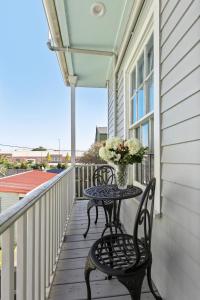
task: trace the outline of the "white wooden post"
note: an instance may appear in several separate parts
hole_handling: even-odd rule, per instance
[[[76,115],[75,108],[75,88],[77,80],[77,76],[69,76],[69,80],[71,88],[71,163],[73,164],[75,163],[76,147],[76,123],[75,119]]]
[[[14,300],[14,227],[13,225],[7,229],[2,235],[2,260],[1,279],[1,299],[4,300]]]
[[[160,72],[160,1],[154,0],[154,175],[156,178],[155,202],[155,213],[161,217],[161,160],[161,139],[160,112],[161,108],[160,99],[160,80],[161,76]]]
[[[17,299],[24,300],[26,300],[26,283],[25,285],[26,279],[26,269],[27,245],[27,214],[25,213],[17,222],[17,270],[16,287],[16,291]]]

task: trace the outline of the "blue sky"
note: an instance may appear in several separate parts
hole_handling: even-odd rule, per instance
[[[21,0],[19,1],[4,1],[1,3],[0,24],[1,47],[0,50],[0,144],[7,144],[34,146],[42,145],[49,148],[58,148],[58,139],[61,139],[61,149],[70,149],[70,90],[64,85],[57,60],[56,55],[48,50],[46,44],[48,36],[48,28],[41,0],[31,1]],[[106,126],[107,122],[107,91],[104,89],[93,89],[77,88],[77,100],[76,104],[77,112],[77,149],[86,149],[94,142],[95,129],[96,125],[101,126]]]

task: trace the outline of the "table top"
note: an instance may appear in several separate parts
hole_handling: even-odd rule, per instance
[[[143,192],[141,188],[131,185],[129,185],[126,189],[122,190],[123,189],[118,189],[117,185],[100,185],[98,186],[94,186],[84,190],[84,195],[89,198],[91,198],[97,200],[121,200],[135,197],[139,195]]]

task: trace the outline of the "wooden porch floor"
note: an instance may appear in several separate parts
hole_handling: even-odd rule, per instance
[[[86,239],[83,238],[83,233],[87,225],[87,215],[86,213],[87,201],[84,200],[80,201],[76,201],[74,205],[72,214],[60,255],[55,276],[51,290],[49,299],[54,300],[86,300],[86,288],[84,278],[84,270],[85,260],[91,245],[93,244],[95,240],[99,238],[103,229],[105,223],[103,210],[99,210],[99,219],[96,227],[94,224],[94,217],[95,209],[91,209],[92,219],[91,227]],[[93,271],[91,274],[91,281],[92,299],[113,300],[130,300],[130,297],[125,287],[115,279],[109,280],[105,280],[105,274],[98,271]],[[141,300],[152,300],[155,298],[150,294],[146,279],[145,279],[143,284]]]

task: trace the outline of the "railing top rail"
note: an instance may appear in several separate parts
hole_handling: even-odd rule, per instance
[[[51,179],[47,182],[41,185],[37,188],[36,188],[25,196],[22,200],[19,201],[14,205],[10,207],[2,213],[0,215],[0,235],[15,222],[31,207],[43,196],[58,182],[68,173],[73,169],[73,165]]]

